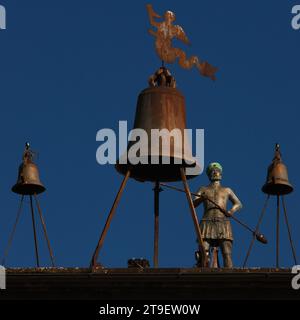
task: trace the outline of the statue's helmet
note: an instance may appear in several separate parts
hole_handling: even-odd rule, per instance
[[[207,166],[206,173],[209,178],[211,178],[211,175],[213,171],[218,171],[219,173],[220,179],[223,171],[223,169],[220,163],[216,162],[213,162],[211,163]],[[218,170],[215,170],[216,169]]]

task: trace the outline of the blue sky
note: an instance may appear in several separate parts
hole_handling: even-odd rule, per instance
[[[1,63],[0,84],[0,128],[2,147],[0,185],[0,251],[2,255],[15,219],[19,198],[9,190],[17,179],[17,171],[25,142],[30,141],[33,149],[39,152],[38,162],[41,178],[47,189],[40,200],[58,266],[88,266],[91,257],[122,178],[111,165],[101,166],[97,164],[95,154],[100,143],[95,140],[97,131],[102,128],[118,129],[118,120],[128,120],[130,127],[133,123],[137,96],[147,85],[147,78],[161,65],[155,52],[153,39],[147,32],[149,25],[144,1],[10,0],[0,0],[7,10],[7,30],[0,32]],[[216,83],[200,77],[197,70],[184,71],[176,64],[168,66],[176,78],[179,90],[185,95],[188,128],[205,128],[205,163],[218,160],[224,167],[224,185],[231,186],[245,206],[237,216],[254,227],[265,200],[261,187],[265,181],[267,167],[273,158],[274,143],[280,142],[284,161],[288,167],[290,180],[296,190],[285,198],[297,252],[300,257],[299,174],[300,144],[297,132],[299,117],[300,31],[291,29],[292,7],[300,1],[236,1],[188,1],[152,1],[154,9],[160,13],[171,10],[176,13],[176,23],[183,27],[192,44],[187,50],[188,55],[195,54],[219,67]],[[99,259],[107,267],[124,267],[130,257],[145,257],[152,262],[153,248],[153,195],[151,183],[139,183],[130,179],[114,218]],[[194,265],[195,237],[193,225],[184,195],[165,190],[161,195],[160,222],[160,267],[189,267]],[[34,266],[34,248],[28,202],[23,214],[7,262],[8,266]],[[272,197],[261,230],[269,240],[267,247],[256,243],[249,261],[249,266],[275,266],[275,198]],[[233,256],[235,266],[241,266],[252,235],[232,221],[235,238]],[[293,265],[286,229],[281,219],[280,265],[288,267]],[[39,225],[40,254],[43,265],[49,265],[49,258]],[[209,182],[204,174],[190,181],[192,191]],[[203,210],[198,209],[199,218]]]

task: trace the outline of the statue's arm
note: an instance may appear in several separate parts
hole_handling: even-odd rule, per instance
[[[203,198],[204,193],[204,189],[202,186],[197,192],[198,196],[195,196],[193,200],[194,207],[196,207],[200,205],[204,200],[204,196]]]
[[[190,44],[189,40],[184,31],[182,27],[178,25],[175,26],[176,32],[176,37],[180,40],[184,42],[185,44],[190,45]]]
[[[148,31],[150,35],[151,33],[151,35],[156,37],[157,35],[157,34],[153,29],[149,29]]]
[[[235,194],[230,188],[228,188],[229,198],[229,199],[232,203],[233,204],[232,208],[227,212],[231,215],[232,215],[237,211],[238,211],[242,208],[242,204],[241,202]]]
[[[151,25],[158,28],[160,24],[160,23],[155,21],[154,18],[161,18],[161,16],[156,13],[153,9],[152,5],[150,4],[148,4],[146,5],[149,18],[150,22]]]

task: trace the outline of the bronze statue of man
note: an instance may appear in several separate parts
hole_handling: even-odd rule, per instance
[[[206,172],[210,182],[209,186],[201,187],[197,193],[199,196],[194,199],[194,203],[195,207],[202,203],[204,204],[204,213],[200,225],[201,230],[204,243],[204,249],[209,257],[209,253],[210,247],[220,247],[223,258],[223,264],[225,268],[233,268],[232,257],[232,247],[233,237],[231,225],[229,219],[236,211],[241,209],[242,205],[239,199],[231,189],[227,187],[223,187],[220,182],[222,178],[222,166],[218,163],[215,162],[208,165]],[[227,201],[230,200],[233,205],[229,211],[227,211]]]

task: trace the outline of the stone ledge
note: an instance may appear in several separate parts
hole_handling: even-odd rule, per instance
[[[85,268],[18,268],[14,269],[7,269],[7,290],[0,290],[0,300],[12,300],[19,299],[31,300],[35,299],[44,300],[58,299],[63,300],[157,300],[165,299],[180,300],[226,300],[237,299],[241,300],[250,299],[254,300],[289,299],[300,299],[300,290],[293,290],[291,286],[292,275],[290,269],[257,268],[237,269],[210,269],[188,268],[148,268],[144,269],[130,268],[99,268],[95,271]]]

